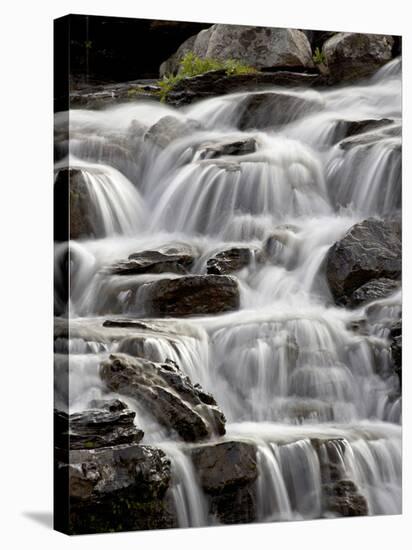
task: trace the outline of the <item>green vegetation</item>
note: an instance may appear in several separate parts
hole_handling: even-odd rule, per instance
[[[323,52],[318,48],[320,47],[316,47],[315,51],[313,55],[313,60],[315,64],[325,64],[326,62],[326,58],[324,52]]]
[[[173,90],[175,85],[184,78],[188,78],[216,70],[225,70],[227,75],[253,74],[258,72],[256,69],[233,59],[223,60],[225,61],[209,58],[201,58],[197,56],[192,52],[188,52],[181,60],[179,70],[176,75],[166,75],[156,83],[160,88],[159,94],[162,102],[165,101],[168,93]]]

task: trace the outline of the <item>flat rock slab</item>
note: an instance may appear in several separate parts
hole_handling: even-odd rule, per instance
[[[238,282],[230,276],[208,275],[194,275],[171,279],[164,279],[150,283],[147,294],[149,314],[155,316],[175,317],[195,315],[206,315],[223,313],[238,310],[240,301]]]

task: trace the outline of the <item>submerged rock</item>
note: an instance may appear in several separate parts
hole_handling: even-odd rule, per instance
[[[256,518],[256,503],[255,482],[258,475],[256,457],[256,448],[253,444],[237,441],[228,441],[226,442],[196,447],[191,450],[191,458],[201,486],[208,496],[210,511],[221,523],[230,524],[253,522]]]
[[[349,137],[367,132],[385,127],[394,123],[394,119],[383,118],[381,119],[370,119],[350,121],[346,120],[340,121],[339,125],[344,131],[345,137]]]
[[[199,385],[193,385],[189,378],[182,373],[177,365],[171,360],[164,363],[156,363],[140,358],[135,358],[122,354],[112,354],[109,359],[102,363],[100,373],[102,378],[109,390],[134,398],[167,429],[178,434],[184,441],[197,441],[213,435],[221,435],[225,433],[225,418],[212,397],[201,389]]]
[[[111,273],[118,275],[130,275],[148,273],[168,273],[185,274],[189,272],[196,258],[194,249],[186,245],[175,244],[177,246],[166,246],[156,250],[149,250],[131,254],[126,261],[121,261],[110,267]]]
[[[94,403],[102,406],[104,410],[92,409],[68,415],[61,411],[55,411],[55,418],[57,438],[55,444],[64,448],[67,440],[71,449],[93,449],[115,445],[140,443],[145,433],[135,427],[134,420],[136,413],[128,409],[126,405],[118,400]]]
[[[366,499],[359,491],[359,489],[353,480],[347,478],[347,474],[344,458],[349,446],[347,442],[343,439],[328,439],[324,440],[312,439],[311,443],[318,455],[320,468],[322,488],[322,505],[324,515],[328,516],[332,515],[341,517],[358,516],[368,515],[368,504]]]
[[[224,313],[238,309],[240,300],[238,284],[235,279],[229,276],[207,275],[194,275],[181,277],[174,279],[163,279],[149,284],[147,293],[148,307],[149,314],[156,316],[175,316],[204,315]]]
[[[399,280],[401,273],[401,242],[398,225],[396,221],[371,218],[353,226],[344,237],[330,248],[326,257],[326,275],[331,291],[336,303],[344,305],[351,303],[351,297],[357,289],[375,279],[382,279]],[[363,291],[359,291],[360,296]]]
[[[201,159],[212,159],[224,156],[234,156],[250,154],[256,151],[257,147],[256,140],[253,138],[246,138],[237,140],[229,140],[220,142],[203,144],[199,147]]]
[[[207,261],[207,274],[224,275],[229,274],[240,270],[249,265],[252,259],[252,252],[250,248],[238,248],[236,247],[219,252]]]
[[[325,56],[328,69],[331,79],[335,82],[354,80],[367,77],[374,73],[380,67],[392,59],[393,38],[388,35],[381,35],[373,34],[341,32],[334,35],[325,42],[323,46],[323,52]]]
[[[238,127],[242,130],[253,128],[262,129],[279,125],[286,124],[303,116],[322,109],[322,102],[318,100],[305,98],[298,95],[282,92],[261,92],[249,94],[243,99],[237,108],[238,120]]]
[[[145,142],[149,142],[161,148],[164,148],[174,141],[191,135],[195,131],[201,127],[197,121],[179,118],[169,115],[161,118],[154,125],[149,128],[145,134],[144,139]]]

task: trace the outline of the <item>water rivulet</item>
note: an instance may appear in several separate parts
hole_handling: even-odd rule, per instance
[[[136,101],[101,111],[70,111],[70,139],[58,138],[56,174],[69,168],[73,185],[70,195],[72,240],[56,245],[56,278],[59,283],[62,262],[70,265],[70,303],[56,296],[57,319],[56,372],[69,371],[69,388],[56,386],[56,406],[71,413],[92,409],[99,400],[119,399],[136,413],[135,424],[145,432],[143,443],[163,450],[172,465],[167,507],[176,525],[191,526],[248,521],[272,521],[350,515],[399,513],[401,509],[401,397],[399,377],[395,371],[391,328],[400,318],[401,299],[398,287],[382,298],[337,305],[328,284],[325,262],[329,249],[357,223],[369,218],[394,219],[401,208],[401,109],[399,63],[396,59],[365,83],[326,91],[273,89],[218,97],[178,110],[153,102]],[[276,98],[280,93],[299,102],[299,109],[278,109]],[[222,431],[218,408],[226,416],[226,434]],[[66,117],[56,115],[57,137]],[[62,328],[66,317],[70,318],[69,332]],[[128,382],[116,377],[121,367]]]

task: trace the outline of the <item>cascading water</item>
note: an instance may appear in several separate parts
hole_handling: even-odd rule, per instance
[[[243,104],[251,94],[236,94],[207,100],[179,111],[153,103],[130,103],[102,111],[73,111],[70,117],[71,143],[62,138],[59,151],[62,158],[70,150],[70,158],[60,160],[57,169],[68,165],[82,172],[89,197],[97,208],[104,230],[101,238],[70,241],[68,250],[57,246],[56,265],[69,253],[71,270],[69,314],[72,320],[69,336],[55,342],[59,368],[70,368],[70,411],[82,410],[106,391],[97,371],[100,363],[112,352],[122,352],[156,361],[174,360],[192,380],[213,394],[228,420],[226,437],[255,443],[257,449],[258,477],[256,483],[259,521],[320,517],[323,513],[322,486],[325,482],[322,458],[327,440],[344,441],[335,450],[343,478],[353,480],[367,501],[369,513],[398,513],[401,509],[401,440],[400,415],[399,381],[388,369],[388,320],[399,314],[400,294],[354,310],[334,306],[322,267],[327,250],[355,224],[369,216],[395,213],[400,207],[400,121],[401,115],[399,61],[395,60],[362,85],[321,92],[295,91],[300,107],[285,114],[276,110],[276,100],[270,101],[270,109],[259,113],[257,129],[245,129]],[[181,277],[178,273],[115,274],[110,267],[132,254],[177,242],[188,243],[198,254],[190,273],[206,274],[208,260],[219,250],[249,246],[254,259],[235,274],[240,288],[240,311],[185,320],[167,319],[151,336],[139,341],[132,329],[114,329],[108,334],[101,326],[106,317],[145,317],[151,281]],[[136,423],[144,429],[146,440],[163,448],[172,460],[174,483],[172,495],[180,526],[209,524],[206,503],[184,443],[167,435],[139,403],[128,398],[126,403],[137,412]],[[199,127],[162,149],[144,137],[148,127],[169,115],[197,122]],[[342,128],[353,121],[387,119],[383,126],[346,139]],[[275,234],[270,263],[258,259],[264,241]],[[232,155],[224,145],[248,139],[251,148]],[[367,315],[371,328],[368,335],[353,331],[351,325]],[[70,352],[68,367],[62,353]],[[56,393],[65,401],[63,387]],[[57,129],[65,116],[58,115]]]

